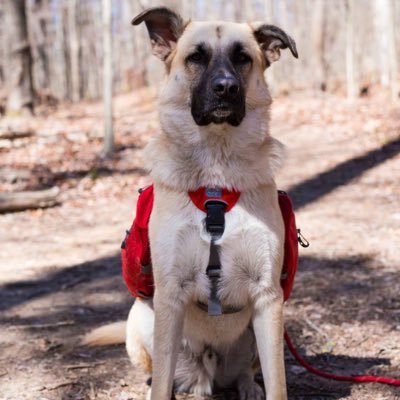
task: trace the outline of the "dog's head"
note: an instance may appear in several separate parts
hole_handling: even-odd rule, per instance
[[[169,101],[177,109],[189,112],[198,126],[227,123],[233,126],[239,126],[248,111],[269,102],[269,94],[264,78],[264,71],[273,62],[279,59],[281,49],[289,48],[294,57],[298,57],[295,43],[292,38],[278,27],[261,23],[201,22],[193,22],[185,23],[179,15],[167,8],[159,7],[146,10],[133,19],[132,23],[136,25],[145,22],[148,30],[154,54],[164,61],[167,71],[167,82],[161,96],[164,96],[164,104]]]

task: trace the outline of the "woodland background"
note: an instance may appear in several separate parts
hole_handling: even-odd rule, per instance
[[[151,55],[145,26],[131,27],[130,20],[143,9],[161,3],[147,0],[0,0],[0,400],[144,400],[147,376],[131,367],[123,346],[88,348],[79,345],[81,337],[94,327],[125,318],[133,301],[122,280],[119,247],[134,218],[137,189],[151,183],[143,166],[143,147],[159,129],[156,106],[164,65]],[[262,20],[281,26],[296,40],[300,58],[296,60],[284,51],[281,59],[265,72],[272,92],[271,133],[286,146],[288,158],[277,178],[278,187],[289,192],[294,203],[297,223],[312,246],[300,250],[300,263],[293,293],[285,308],[286,326],[301,353],[314,365],[337,374],[378,374],[400,378],[400,110],[399,106],[400,0],[165,0],[162,4],[176,8],[183,16],[195,19]],[[289,400],[400,400],[400,388],[375,384],[359,385],[322,379],[307,372],[285,351]],[[234,400],[234,392],[218,398]]]
[[[395,0],[226,0],[167,0],[162,3],[180,11],[185,18],[200,19],[221,19],[237,21],[260,20],[276,24],[295,37],[300,55],[299,62],[295,63],[285,57],[278,67],[273,66],[270,82],[276,94],[302,89],[314,89],[332,92],[347,88],[350,97],[366,93],[373,84],[380,84],[392,91],[392,97],[398,97],[398,61],[400,54],[400,2]],[[82,99],[97,99],[102,96],[103,29],[102,8],[108,1],[94,0],[3,0],[0,4],[0,92],[4,107],[8,96],[8,109],[10,113],[24,106],[31,107],[36,101],[78,101]],[[130,27],[131,18],[144,8],[160,4],[151,0],[112,0],[111,19],[114,94],[123,93],[154,83],[153,74],[158,73],[161,67],[151,56],[145,27]],[[16,85],[20,85],[21,95],[15,95]]]

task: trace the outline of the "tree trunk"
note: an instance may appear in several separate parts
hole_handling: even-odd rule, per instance
[[[80,99],[80,82],[79,59],[79,43],[77,31],[77,0],[69,0],[68,5],[68,20],[69,46],[70,67],[71,87],[71,98],[73,102],[78,102]]]
[[[114,148],[113,125],[112,93],[113,89],[113,79],[112,56],[112,36],[111,23],[112,19],[111,0],[102,0],[103,30],[103,91],[104,113],[105,120],[104,133],[104,152],[106,156],[110,156],[113,152]]]
[[[4,5],[1,1],[0,4],[0,86],[4,88],[5,82],[5,67],[7,63],[6,57],[7,51],[6,53],[5,40],[5,20]],[[2,106],[2,99],[1,97],[2,93],[0,93],[0,106]]]
[[[388,2],[385,0],[374,0],[372,4],[374,8],[375,36],[376,34],[375,42],[376,40],[376,52],[375,59],[378,60],[377,67],[379,70],[379,74],[380,84],[384,86],[389,86],[390,82],[390,67],[388,54],[390,50],[389,49],[389,43],[387,24],[389,15],[388,7]]]
[[[32,15],[30,25],[30,40],[33,63],[33,80],[34,86],[38,91],[48,93],[50,82],[51,71],[50,69],[48,45],[50,40],[49,31],[49,27],[51,23],[52,17],[49,2],[49,0],[34,0],[32,7]]]
[[[394,4],[392,0],[387,0],[387,17],[388,39],[388,45],[389,49],[388,53],[390,69],[390,75],[391,85],[390,83],[391,91],[391,97],[393,101],[399,100],[399,96],[398,71],[398,66],[397,59],[396,46],[395,27]]]
[[[346,66],[347,88],[347,99],[351,100],[355,99],[356,95],[356,89],[354,73],[354,55],[353,32],[353,0],[347,0],[346,3]]]
[[[31,51],[28,34],[25,4],[25,0],[6,0],[4,4],[5,8],[4,10],[7,21],[6,25],[8,29],[4,32],[6,42],[8,65],[6,69],[7,93],[7,102],[6,109],[7,113],[12,115],[21,113],[25,111],[32,113],[33,109],[33,98],[32,73],[31,68],[32,62]]]
[[[325,18],[326,9],[324,0],[316,0],[314,3],[314,8],[313,13],[311,17],[311,38],[313,45],[314,56],[312,60],[314,67],[313,71],[316,89],[323,90],[326,88],[326,78],[324,62],[325,27],[326,23]]]

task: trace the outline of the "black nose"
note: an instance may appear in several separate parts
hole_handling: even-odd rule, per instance
[[[214,93],[220,97],[225,97],[236,96],[239,92],[239,84],[235,77],[231,76],[220,76],[215,78],[214,78],[212,82],[212,87],[214,91]]]

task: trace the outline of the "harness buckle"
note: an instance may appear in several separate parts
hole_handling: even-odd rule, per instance
[[[216,200],[210,200],[205,203],[205,207],[207,212],[205,222],[206,226],[206,230],[210,233],[212,237],[218,238],[222,236],[225,226],[225,213],[226,203],[222,201]]]

